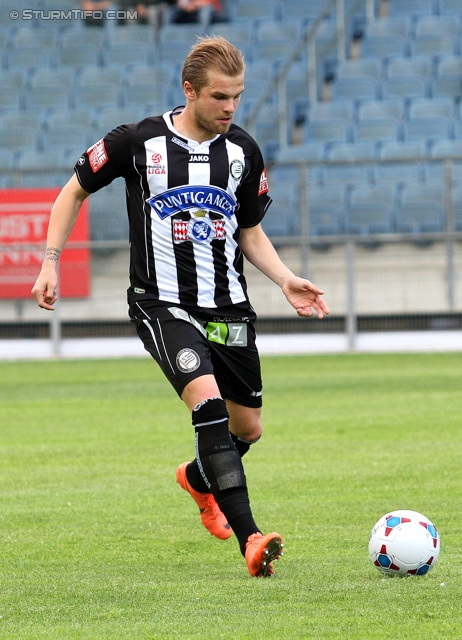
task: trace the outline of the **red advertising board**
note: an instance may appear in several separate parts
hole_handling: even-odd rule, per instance
[[[6,299],[27,298],[31,297],[31,289],[37,278],[43,261],[49,215],[53,204],[61,189],[54,188],[39,189],[0,189],[0,246],[0,280],[0,298]],[[88,248],[74,248],[70,247],[63,250],[59,263],[59,289],[58,293],[60,297],[88,297],[90,289],[90,256]],[[75,226],[67,244],[88,241],[88,205],[84,200]]]

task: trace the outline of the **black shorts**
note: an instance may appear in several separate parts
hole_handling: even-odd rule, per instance
[[[142,300],[129,305],[129,315],[145,348],[156,361],[180,397],[186,385],[194,379],[207,374],[214,375],[223,398],[247,407],[258,408],[262,406],[262,382],[259,356],[255,341],[255,331],[252,319],[233,316],[220,316],[218,311],[209,309],[190,312],[173,303],[161,303]]]

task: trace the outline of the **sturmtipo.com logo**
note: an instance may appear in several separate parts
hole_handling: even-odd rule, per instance
[[[80,9],[60,10],[50,10],[24,9],[20,11],[16,10],[11,10],[9,14],[10,19],[15,20],[21,19],[24,20],[85,20],[91,18],[95,20],[135,20],[139,17],[137,10],[107,10],[103,11],[99,10],[84,10]]]

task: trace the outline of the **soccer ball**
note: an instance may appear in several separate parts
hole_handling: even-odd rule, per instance
[[[399,510],[390,512],[379,519],[372,530],[369,541],[369,554],[372,561],[379,571],[389,575],[405,576],[410,575],[423,575],[436,565],[440,550],[440,537],[436,528],[428,518],[417,512],[409,510]]]

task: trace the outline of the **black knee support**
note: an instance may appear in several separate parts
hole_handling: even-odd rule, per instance
[[[195,406],[192,415],[192,422],[195,428],[196,436],[196,457],[199,468],[206,484],[213,494],[230,489],[246,487],[246,480],[241,460],[234,444],[230,437],[228,425],[228,415],[225,402],[220,398],[210,398]]]

